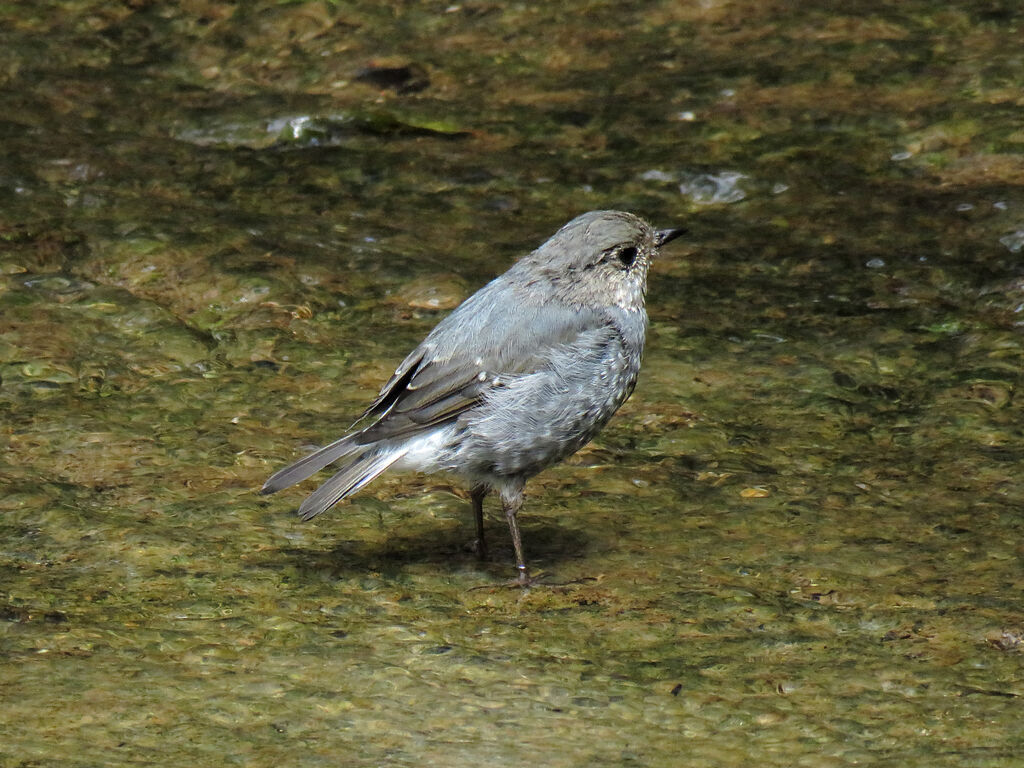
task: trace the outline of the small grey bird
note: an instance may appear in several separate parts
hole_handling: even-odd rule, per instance
[[[579,450],[603,427],[634,389],[640,367],[648,319],[645,310],[646,279],[650,263],[660,247],[684,232],[679,229],[656,230],[633,214],[616,211],[592,211],[573,219],[542,245],[466,300],[439,324],[402,363],[361,417],[373,419],[369,425],[350,433],[270,476],[260,492],[267,495],[299,482],[339,459],[341,469],[303,502],[298,513],[307,521],[354,493],[391,467],[427,473],[449,471],[469,484],[476,523],[478,552],[484,557],[483,500],[491,489],[499,493],[513,540],[519,583],[529,584],[517,518],[528,478]]]

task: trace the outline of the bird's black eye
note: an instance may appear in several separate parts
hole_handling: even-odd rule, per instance
[[[637,258],[638,252],[636,247],[630,246],[621,249],[615,254],[624,267],[631,267]]]

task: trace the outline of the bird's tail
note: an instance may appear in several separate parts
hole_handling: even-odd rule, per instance
[[[355,440],[355,435],[349,435],[319,449],[275,473],[265,482],[260,491],[261,495],[268,495],[293,485],[309,477],[336,460],[356,450],[360,447]]]
[[[405,455],[406,451],[400,448],[387,450],[378,447],[371,447],[351,460],[338,472],[321,486],[303,502],[298,511],[301,518],[306,522],[326,510],[347,496],[354,493],[373,480]]]

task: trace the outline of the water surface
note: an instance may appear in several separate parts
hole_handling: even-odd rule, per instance
[[[294,2],[123,4],[79,0],[0,7],[0,600],[0,753],[4,765],[359,765],[742,766],[1008,766],[1020,764],[1024,611],[1021,371],[1024,358],[1024,133],[1021,129],[1021,15],[1012,4],[667,2],[535,5]],[[444,477],[389,476],[310,525],[291,514],[311,485],[264,499],[254,493],[271,471],[347,428],[402,357],[450,308],[582,210],[631,209],[659,225],[689,228],[651,273],[649,349],[637,393],[591,446],[532,481],[522,527],[528,557],[549,584],[525,592],[504,588],[513,557],[498,509],[488,508],[492,558],[481,565],[465,547],[473,532],[465,494]]]

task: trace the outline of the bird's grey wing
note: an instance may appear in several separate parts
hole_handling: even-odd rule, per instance
[[[435,327],[423,342],[406,357],[381,389],[376,399],[369,405],[360,418],[373,417],[379,418],[389,411],[408,389],[412,378],[433,362],[437,362],[451,357],[446,347],[453,344],[461,347],[469,325],[463,320],[470,321],[476,319],[480,311],[497,306],[505,294],[509,293],[509,288],[499,277],[465,301]]]
[[[375,423],[358,433],[357,440],[363,445],[381,440],[415,434],[455,419],[460,414],[479,403],[485,392],[493,386],[500,386],[500,376],[491,371],[487,360],[477,357],[466,364],[450,360],[427,362],[417,369],[395,398],[387,412]]]
[[[514,296],[486,297],[485,291],[492,288],[492,284],[473,297],[442,322],[398,369],[371,408],[382,414],[379,420],[358,435],[361,444],[417,433],[452,420],[479,403],[490,389],[502,386],[513,377],[533,372],[546,363],[551,349],[571,341],[584,331],[600,324],[600,317],[595,313],[559,305],[553,306],[522,301]],[[489,301],[478,301],[482,293]]]

